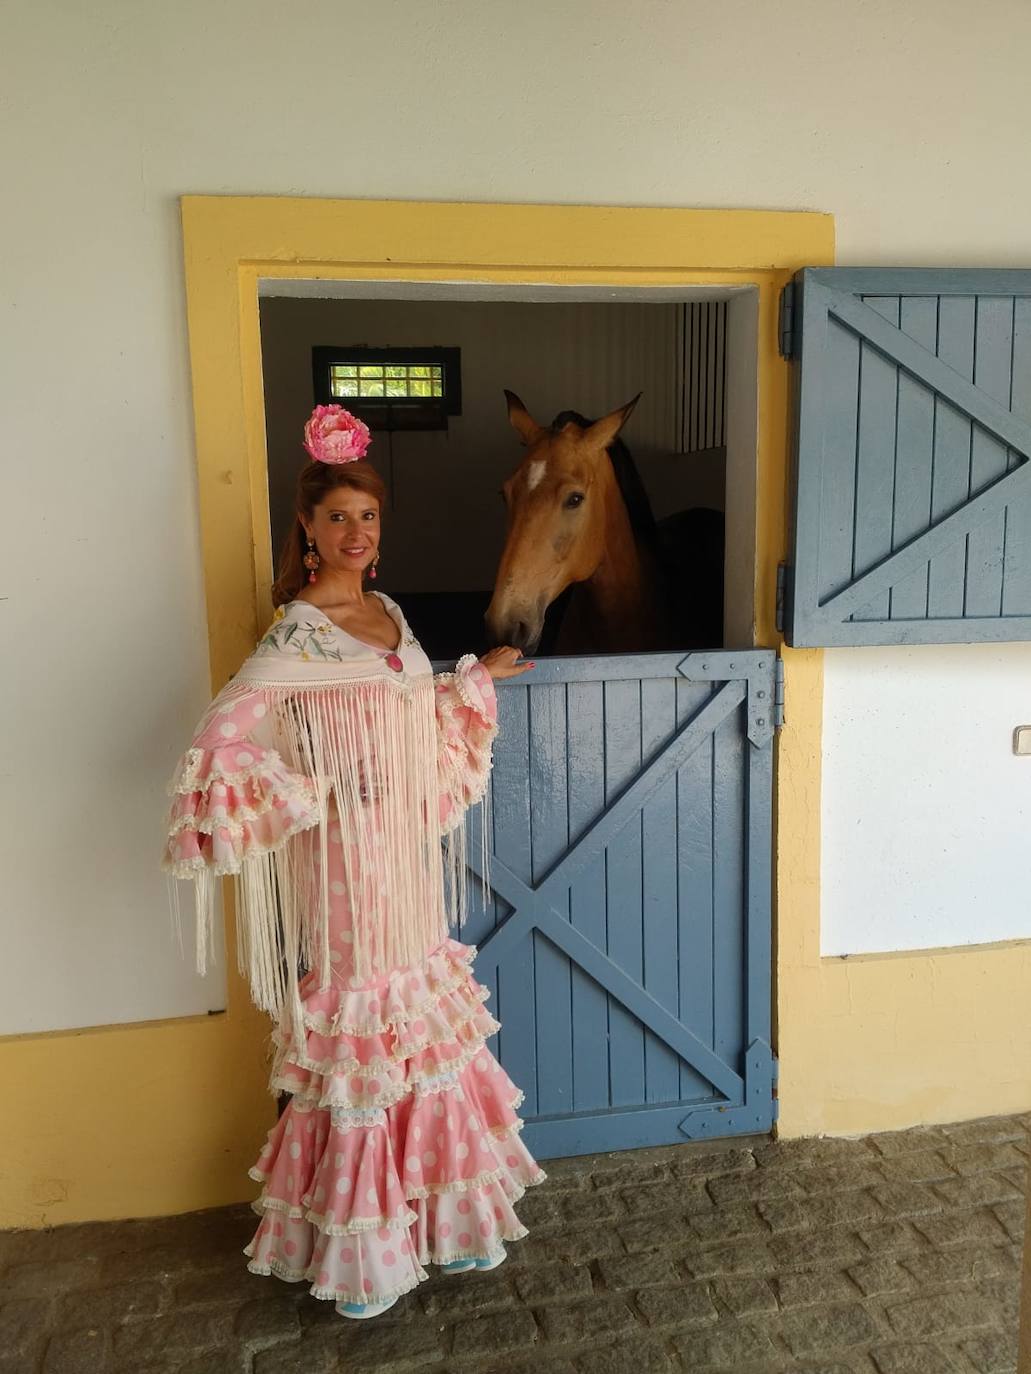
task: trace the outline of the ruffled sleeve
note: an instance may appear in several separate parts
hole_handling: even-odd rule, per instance
[[[446,834],[458,825],[466,809],[481,800],[486,792],[492,761],[492,744],[497,731],[497,706],[493,681],[489,672],[473,655],[467,655],[458,661],[454,672],[438,674],[434,680],[438,746],[438,773],[441,832]]]
[[[273,1011],[282,1003],[284,977],[274,938],[281,889],[270,866],[293,835],[319,825],[323,813],[311,780],[287,767],[276,750],[261,741],[267,730],[268,700],[263,692],[230,686],[215,700],[178,767],[169,789],[172,795],[162,867],[174,878],[192,879],[196,917],[196,962],[199,973],[206,973],[213,928],[217,876],[233,875],[237,884],[237,937],[242,969],[247,965],[256,1002]],[[176,919],[180,919],[178,897],[173,894]]]
[[[320,810],[313,786],[307,778],[288,769],[274,749],[262,747],[255,737],[268,710],[262,692],[247,692],[224,701],[216,701],[179,766],[170,786],[172,801],[163,866],[176,878],[190,878],[207,870],[215,876],[240,873],[244,859],[274,851],[296,833],[319,824]]]

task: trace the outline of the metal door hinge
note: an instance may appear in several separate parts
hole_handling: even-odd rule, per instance
[[[780,563],[777,568],[776,589],[775,620],[775,627],[778,632],[784,633],[790,610],[789,604],[793,586],[792,574],[793,570],[787,563]]]
[[[792,281],[783,288],[780,296],[778,325],[779,349],[781,356],[790,360],[796,358],[796,284]]]
[[[784,695],[784,666],[783,661],[778,655],[775,664],[773,713],[774,730],[780,729],[785,724]]]

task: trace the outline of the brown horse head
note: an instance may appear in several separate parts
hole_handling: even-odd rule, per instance
[[[516,395],[506,391],[509,419],[528,452],[502,487],[508,510],[508,528],[491,602],[484,617],[493,642],[512,644],[531,654],[540,642],[546,608],[572,584],[589,582],[604,562],[634,557],[633,534],[612,464],[606,451],[631,415],[638,398],[585,427],[571,421],[556,429],[539,426]]]

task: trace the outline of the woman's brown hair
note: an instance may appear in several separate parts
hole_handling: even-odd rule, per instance
[[[277,578],[272,587],[272,602],[277,607],[295,599],[309,577],[301,561],[307,549],[307,539],[300,516],[311,519],[315,510],[333,490],[343,487],[351,487],[372,496],[382,508],[385,503],[386,489],[380,476],[368,461],[358,460],[345,464],[309,463],[298,475],[295,517],[280,554]]]

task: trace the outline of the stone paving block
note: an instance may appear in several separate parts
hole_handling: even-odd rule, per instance
[[[934,1191],[923,1185],[912,1183],[883,1183],[879,1186],[871,1189],[872,1196],[878,1201],[886,1213],[896,1219],[929,1215],[943,1211],[943,1201]]]
[[[655,1218],[621,1222],[618,1233],[628,1253],[634,1254],[668,1245],[670,1238],[669,1227],[657,1224]]]
[[[766,1201],[758,1204],[759,1212],[775,1233],[804,1230],[822,1231],[826,1228],[853,1226],[883,1218],[885,1212],[870,1193],[860,1191],[825,1195],[812,1198],[791,1198]]]
[[[776,1283],[781,1307],[786,1310],[821,1304],[841,1303],[855,1300],[858,1296],[853,1285],[843,1273],[831,1270],[785,1275],[779,1278]]]
[[[844,1165],[850,1163],[874,1163],[870,1148],[865,1139],[835,1138],[818,1138],[773,1142],[755,1147],[754,1154],[757,1165],[762,1168],[775,1168],[786,1167],[795,1170],[818,1166]]]
[[[903,1269],[897,1261],[889,1256],[879,1256],[866,1262],[850,1268],[848,1272],[849,1276],[864,1295],[868,1297],[902,1292],[912,1287],[912,1276],[907,1270]]]
[[[781,1169],[765,1170],[756,1170],[718,1177],[707,1182],[707,1189],[714,1202],[721,1207],[747,1202],[801,1195],[803,1191],[798,1175]]]
[[[1020,1198],[1021,1192],[1000,1174],[983,1173],[936,1182],[933,1189],[950,1208],[970,1208],[990,1205]]]
[[[961,1348],[979,1374],[1014,1374],[1017,1368],[1018,1336],[1016,1326],[1012,1330],[1005,1332],[996,1332],[961,1342]]]
[[[949,1125],[942,1128],[951,1141],[960,1145],[984,1143],[1026,1142],[1028,1138],[1028,1129],[1023,1118],[1016,1116],[997,1116]]]
[[[613,1290],[626,1290],[662,1283],[669,1284],[677,1281],[678,1277],[672,1259],[665,1252],[646,1252],[639,1255],[604,1258],[597,1261],[597,1270],[605,1288]]]
[[[915,1344],[908,1343],[875,1348],[870,1353],[879,1374],[952,1374],[960,1368],[955,1358],[946,1348],[937,1345]]]
[[[640,1290],[636,1299],[636,1306],[650,1327],[693,1327],[708,1324],[717,1320],[718,1314],[708,1294],[707,1286],[703,1283],[680,1283],[675,1285],[650,1287]]]
[[[176,1308],[217,1305],[272,1298],[290,1291],[299,1297],[301,1286],[287,1285],[276,1277],[256,1275],[247,1270],[245,1262],[239,1262],[211,1271],[171,1281],[173,1296],[172,1306]]]
[[[917,1251],[928,1248],[928,1240],[908,1221],[886,1222],[876,1227],[858,1229],[858,1235],[867,1249],[877,1254],[893,1252],[902,1252]]]
[[[341,1355],[338,1338],[320,1329],[317,1333],[308,1334],[298,1342],[287,1346],[278,1346],[255,1354],[253,1362],[253,1374],[338,1374],[339,1369],[351,1369],[350,1363]]]
[[[893,1329],[904,1338],[921,1338],[993,1325],[997,1318],[997,1309],[978,1291],[953,1289],[939,1294],[919,1297],[887,1306],[886,1315]]]
[[[536,1342],[540,1333],[530,1311],[515,1309],[508,1312],[461,1321],[455,1325],[452,1351],[456,1358],[486,1357],[507,1350],[522,1351]]]
[[[592,1279],[589,1267],[585,1265],[555,1264],[533,1268],[516,1274],[514,1281],[519,1298],[525,1303],[531,1306],[559,1299],[589,1296],[592,1291]]]
[[[724,1365],[734,1368],[748,1363],[770,1358],[775,1351],[768,1334],[748,1323],[725,1320],[709,1330],[678,1334],[673,1339],[674,1347],[683,1361],[685,1370],[692,1371],[698,1366]]]
[[[887,1158],[933,1149],[950,1143],[949,1138],[941,1127],[916,1127],[901,1131],[874,1135],[867,1137],[870,1146],[879,1154]]]
[[[692,1215],[688,1218],[692,1232],[703,1242],[730,1241],[753,1235],[768,1235],[770,1228],[754,1204],[743,1204],[730,1207],[714,1208],[708,1212]]]
[[[755,1169],[756,1161],[753,1152],[747,1149],[728,1148],[720,1151],[696,1152],[686,1149],[683,1155],[676,1158],[672,1164],[672,1172],[676,1178],[686,1178],[702,1176],[707,1179]]]
[[[707,1247],[687,1246],[679,1251],[683,1262],[692,1276],[699,1278],[713,1277],[722,1275],[761,1274],[775,1272],[776,1262],[766,1241],[751,1240],[747,1242]],[[856,1245],[857,1252],[862,1248]]]
[[[234,1323],[234,1332],[238,1338],[251,1347],[263,1346],[298,1338],[300,1331],[297,1304],[292,1298],[283,1297],[271,1298],[266,1297],[246,1303],[237,1311]]]
[[[624,1214],[621,1198],[616,1191],[607,1190],[603,1192],[592,1192],[565,1194],[560,1195],[555,1200],[560,1221],[578,1225],[603,1223],[611,1221]],[[521,1211],[527,1198],[523,1198],[519,1204]],[[526,1221],[525,1225],[530,1226],[532,1222]]]
[[[638,1325],[635,1316],[624,1296],[612,1294],[598,1294],[592,1302],[546,1307],[540,1313],[540,1322],[544,1338],[549,1345],[577,1345],[597,1339],[602,1336],[628,1330]]]
[[[217,1350],[189,1359],[184,1363],[175,1362],[175,1374],[251,1374],[251,1355],[244,1350],[234,1351]]]
[[[611,1188],[640,1187],[649,1187],[671,1179],[672,1175],[669,1162],[665,1161],[646,1164],[647,1165],[625,1163],[601,1170],[594,1170],[589,1177],[595,1191],[604,1191]]]
[[[664,1374],[673,1369],[672,1361],[661,1344],[654,1339],[638,1337],[630,1341],[621,1341],[609,1346],[589,1352],[576,1361],[576,1368],[583,1374]]]
[[[1020,1243],[1023,1239],[1026,1217],[1025,1203],[1021,1201],[1003,1203],[994,1207],[992,1212],[1004,1228],[1012,1241]]]
[[[2,1289],[4,1301],[12,1301],[23,1298],[31,1298],[44,1291],[50,1295],[67,1291],[86,1288],[97,1283],[101,1272],[99,1262],[92,1257],[71,1260],[39,1261],[14,1265],[7,1269],[2,1278]]]
[[[800,1195],[807,1197],[833,1192],[847,1193],[883,1184],[885,1180],[880,1170],[876,1157],[869,1155],[869,1163],[856,1161],[843,1165],[820,1165],[792,1171],[790,1175],[799,1185]],[[764,1171],[769,1175],[780,1171]]]
[[[1026,1194],[1028,1182],[1028,1169],[1013,1169],[1003,1170],[999,1176],[1004,1178],[1022,1195]]]
[[[0,1284],[0,1351],[13,1355],[40,1345],[51,1324],[53,1305],[49,1298],[24,1298],[8,1302]]]
[[[150,1320],[127,1324],[114,1332],[114,1352],[117,1360],[142,1365],[148,1360],[199,1351],[209,1347],[228,1343],[231,1333],[233,1312],[220,1308],[186,1313],[176,1312]]]
[[[52,1337],[47,1345],[42,1367],[42,1374],[96,1374],[96,1371],[103,1368],[109,1357],[109,1342],[107,1332],[97,1326],[70,1332],[59,1332]]]
[[[493,1365],[483,1370],[483,1374],[540,1374],[544,1371],[548,1374],[576,1374],[576,1368],[568,1358],[554,1357],[549,1353],[545,1361],[538,1359],[530,1363],[524,1362],[515,1364]]]
[[[510,1255],[520,1261],[516,1267],[524,1267],[536,1263],[564,1260],[577,1264],[588,1263],[591,1259],[624,1254],[624,1249],[619,1230],[614,1226],[596,1227],[569,1227],[555,1233],[528,1239],[511,1248]],[[620,1227],[628,1225],[626,1221],[618,1223]],[[655,1229],[655,1222],[649,1223]]]
[[[444,1333],[439,1322],[427,1320],[379,1327],[378,1319],[352,1321],[340,1317],[342,1331],[338,1338],[340,1368],[348,1373],[379,1374],[385,1368],[395,1371],[418,1370],[438,1363],[444,1355]],[[526,1323],[531,1332],[535,1331],[532,1315],[525,1312],[512,1312],[499,1317],[482,1317],[459,1323],[455,1333],[465,1328],[476,1328],[479,1323],[510,1322],[514,1317]],[[496,1349],[500,1351],[507,1348],[503,1328],[499,1325]],[[479,1348],[483,1354],[493,1348],[488,1345]],[[467,1334],[465,1339],[474,1339]]]
[[[755,1314],[776,1312],[778,1306],[776,1297],[768,1282],[760,1278],[739,1277],[724,1277],[713,1281],[712,1292],[715,1299],[735,1317],[743,1317]]]
[[[450,1276],[450,1282],[424,1294],[415,1295],[427,1317],[444,1320],[483,1314],[516,1307],[519,1301],[515,1288],[515,1276],[468,1274]],[[489,1278],[495,1282],[480,1282]]]
[[[976,1144],[944,1151],[944,1157],[955,1169],[957,1173],[965,1175],[983,1172],[994,1172],[1002,1169],[1027,1167],[1027,1157],[1012,1144]]]
[[[939,1151],[921,1151],[914,1153],[897,1155],[880,1159],[875,1167],[885,1181],[895,1183],[927,1183],[956,1177],[955,1172]]]
[[[793,1354],[800,1357],[825,1355],[848,1347],[866,1344],[876,1340],[884,1334],[864,1307],[856,1303],[837,1307],[805,1309],[785,1314],[783,1321],[783,1334]]]
[[[620,1194],[626,1213],[631,1216],[648,1215],[659,1215],[666,1216],[712,1211],[714,1204],[705,1187],[705,1179],[691,1179],[682,1180],[668,1180],[645,1187],[623,1190]]]
[[[918,1286],[936,1286],[952,1283],[966,1283],[1014,1272],[1019,1264],[1019,1254],[1004,1246],[973,1249],[964,1248],[941,1251],[928,1250],[919,1254],[901,1257],[900,1262]]]
[[[195,1275],[200,1267],[215,1273],[219,1265],[219,1257],[203,1254],[203,1266],[198,1264],[199,1251],[192,1255],[177,1247],[160,1247],[141,1252],[120,1247],[99,1257],[100,1271],[99,1282],[104,1285],[139,1282],[144,1279],[167,1280]],[[235,1270],[243,1266],[234,1257],[231,1265]]]
[[[113,1327],[127,1320],[154,1316],[159,1312],[165,1292],[160,1283],[144,1281],[139,1283],[112,1286],[68,1294],[58,1300],[57,1328],[71,1330],[93,1325]]]
[[[588,1193],[556,1193],[545,1190],[547,1185],[529,1191],[519,1203],[519,1217],[531,1231],[559,1224],[563,1218],[559,1199],[581,1201],[587,1199]]]
[[[979,1210],[951,1212],[940,1216],[920,1218],[914,1223],[932,1246],[945,1248],[957,1245],[974,1246],[1005,1243],[1009,1237],[1003,1225],[990,1210]]]
[[[768,1244],[776,1268],[785,1270],[802,1269],[835,1264],[843,1268],[866,1257],[868,1252],[855,1233],[844,1228],[827,1231],[819,1231],[809,1234],[787,1234],[774,1237]]]

